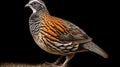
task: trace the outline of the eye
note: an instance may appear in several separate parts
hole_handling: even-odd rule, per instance
[[[34,2],[30,4],[33,6],[35,6],[39,4],[40,3]]]
[[[44,10],[45,9],[43,5],[44,4],[42,4],[38,2],[32,2],[30,5],[35,9],[38,11],[40,10]]]
[[[33,2],[33,5],[36,5],[37,3],[38,2]]]

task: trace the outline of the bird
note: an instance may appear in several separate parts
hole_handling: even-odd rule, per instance
[[[93,39],[84,32],[81,28],[69,21],[55,16],[52,16],[49,12],[44,2],[45,1],[39,0],[29,0],[29,2],[24,6],[31,8],[33,12],[32,13],[30,17],[29,18],[29,27],[31,35],[33,38],[33,39],[40,48],[49,53],[56,55],[60,55],[60,57],[54,62],[55,63],[50,65],[53,67],[67,67],[68,62],[74,57],[76,53],[87,52],[92,52],[97,54],[105,58],[108,58],[108,54],[101,48],[98,46],[92,41]],[[59,61],[64,57],[66,57],[65,61],[60,65],[57,64],[61,62]]]

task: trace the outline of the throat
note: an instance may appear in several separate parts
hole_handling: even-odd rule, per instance
[[[38,11],[36,9],[32,8],[31,8],[34,14],[35,13]]]
[[[31,8],[33,13],[31,14],[38,14],[40,16],[41,15],[48,14],[49,16],[49,14],[48,10],[39,10],[39,11],[33,8]]]

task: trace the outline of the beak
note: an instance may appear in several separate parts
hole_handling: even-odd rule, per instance
[[[99,55],[105,58],[108,58],[108,54],[98,46],[94,43],[92,42],[90,42],[85,44],[84,43],[83,48],[84,48]]]
[[[29,4],[26,4],[25,7],[29,7]]]

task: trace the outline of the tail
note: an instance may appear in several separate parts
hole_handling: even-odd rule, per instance
[[[83,48],[88,50],[89,51],[93,52],[105,58],[108,58],[108,54],[102,49],[94,43],[92,42],[87,43],[83,44]]]

